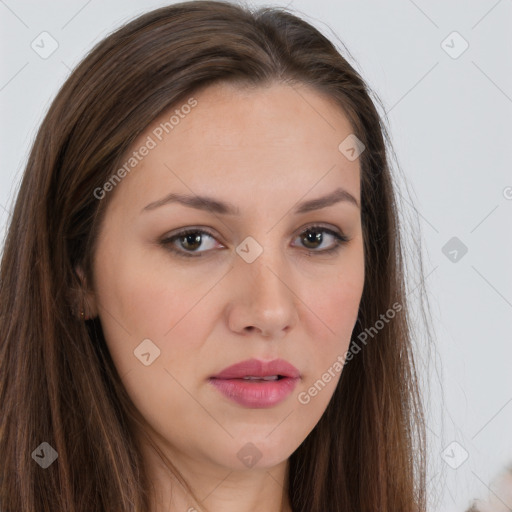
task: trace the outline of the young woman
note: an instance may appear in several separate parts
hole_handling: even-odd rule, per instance
[[[69,77],[51,106],[35,140],[16,201],[5,244],[0,277],[0,448],[2,455],[0,506],[4,512],[176,511],[269,512],[423,511],[426,507],[424,422],[413,356],[396,194],[388,164],[385,130],[364,81],[325,37],[308,23],[281,9],[253,11],[226,3],[197,1],[177,4],[152,11],[127,24],[97,45]]]

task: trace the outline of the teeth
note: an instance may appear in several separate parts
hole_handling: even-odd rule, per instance
[[[258,377],[251,376],[247,376],[242,379],[246,380],[258,380],[273,381],[278,380],[278,376],[276,375],[272,376]]]

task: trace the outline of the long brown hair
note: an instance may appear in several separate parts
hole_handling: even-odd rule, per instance
[[[93,49],[67,79],[49,109],[34,141],[6,236],[0,276],[0,451],[2,459],[0,501],[3,512],[32,512],[149,511],[150,501],[148,476],[133,429],[146,424],[129,399],[108,353],[99,320],[80,321],[74,303],[83,285],[75,269],[82,266],[87,282],[92,282],[91,267],[97,233],[111,194],[99,201],[93,192],[111,177],[130,146],[157,116],[203,87],[222,81],[253,85],[276,83],[306,84],[335,101],[349,117],[355,134],[367,147],[361,155],[361,197],[366,279],[351,346],[397,302],[402,310],[377,333],[344,368],[335,393],[320,421],[290,458],[287,491],[294,512],[357,511],[413,512],[426,510],[426,443],[420,390],[412,352],[412,334],[405,290],[405,276],[397,199],[390,170],[386,130],[364,81],[333,44],[314,27],[284,9],[266,8],[254,11],[220,1],[195,1],[166,6],[143,15],[112,33]],[[44,469],[34,462],[32,454],[45,441],[58,453],[57,462]]]

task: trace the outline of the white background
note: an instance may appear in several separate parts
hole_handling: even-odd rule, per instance
[[[288,6],[336,42],[335,33],[353,56],[345,55],[379,96],[388,115],[391,135],[398,161],[413,195],[406,204],[419,215],[424,249],[424,267],[435,332],[433,378],[428,421],[430,444],[429,488],[432,511],[464,511],[474,498],[486,499],[496,491],[491,482],[512,460],[512,271],[512,164],[512,0],[452,2],[417,0],[368,1],[296,0],[289,2],[276,0],[273,5]],[[136,15],[172,2],[129,0],[71,0],[46,1],[0,0],[1,53],[0,86],[1,131],[0,136],[0,229],[3,234],[33,138],[52,99],[73,68],[96,42]],[[60,46],[48,59],[42,59],[30,45],[44,30],[50,33]],[[458,237],[469,250],[454,263],[441,250],[453,236]],[[460,444],[447,448],[448,459],[456,466],[467,452],[468,458],[455,470],[444,461],[440,453],[454,441]],[[452,32],[457,31],[470,47],[458,56],[465,42]],[[250,4],[260,6],[268,3],[254,0]]]

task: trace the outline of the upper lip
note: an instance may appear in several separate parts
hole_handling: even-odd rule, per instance
[[[278,376],[293,378],[297,378],[300,376],[300,372],[293,365],[282,359],[276,359],[268,362],[256,359],[250,359],[235,364],[226,368],[211,378],[218,379],[230,379],[243,378],[249,376],[257,377]]]

